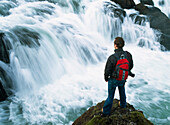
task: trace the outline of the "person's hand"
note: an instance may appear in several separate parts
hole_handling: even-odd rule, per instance
[[[135,77],[135,74],[130,71],[129,74],[129,76],[134,77]]]

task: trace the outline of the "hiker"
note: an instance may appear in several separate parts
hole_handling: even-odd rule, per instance
[[[123,48],[125,43],[124,42],[123,38],[119,37],[116,37],[114,41],[114,43],[115,53],[110,56],[109,57],[106,64],[105,69],[104,78],[107,83],[108,81],[108,96],[104,104],[103,109],[103,115],[110,115],[110,113],[112,106],[113,101],[116,87],[118,86],[120,99],[120,106],[121,108],[125,108],[126,106],[126,100],[125,87],[125,83],[128,76],[129,75],[133,77],[134,77],[134,74],[131,73],[131,69],[133,68],[133,63],[132,56],[128,51],[124,51]]]

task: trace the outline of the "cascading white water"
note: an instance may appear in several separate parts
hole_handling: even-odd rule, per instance
[[[1,16],[0,19],[1,25],[0,30],[4,32],[13,32],[19,29],[23,31],[28,30],[38,36],[38,46],[35,38],[28,37],[29,41],[34,42],[27,45],[22,45],[18,34],[18,41],[13,38],[9,38],[12,48],[10,52],[10,64],[5,64],[0,61],[0,66],[12,76],[13,84],[13,90],[14,94],[6,101],[0,103],[0,124],[12,124],[16,125],[31,124],[70,124],[88,108],[107,98],[107,85],[103,78],[103,73],[106,60],[109,55],[113,53],[113,44],[112,40],[117,36],[121,36],[125,39],[126,43],[125,49],[132,53],[134,61],[134,67],[133,71],[137,76],[133,79],[130,77],[126,85],[127,100],[137,108],[143,110],[146,117],[156,124],[167,124],[170,120],[169,112],[170,110],[170,102],[168,102],[170,92],[168,83],[170,82],[169,78],[170,73],[167,67],[169,68],[170,52],[160,52],[160,45],[157,41],[157,36],[155,31],[149,27],[149,23],[145,22],[143,26],[134,23],[132,19],[127,16],[131,13],[136,13],[136,10],[126,10],[127,15],[122,23],[121,18],[111,18],[108,14],[104,14],[104,5],[106,1],[93,0],[85,1],[73,0],[80,4],[76,11],[75,6],[72,1],[40,1],[36,0],[30,2],[22,0],[23,1],[17,1],[15,7],[10,9],[11,14],[5,17]],[[119,98],[118,92],[115,98]]]

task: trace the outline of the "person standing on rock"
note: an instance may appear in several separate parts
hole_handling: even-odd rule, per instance
[[[115,53],[110,56],[109,57],[106,63],[104,77],[105,81],[108,82],[108,96],[104,104],[103,109],[103,115],[110,115],[110,113],[112,106],[113,101],[116,88],[117,86],[119,90],[120,102],[120,107],[125,108],[126,106],[126,102],[125,85],[126,79],[128,78],[128,74],[129,75],[133,77],[134,77],[134,74],[131,73],[131,69],[133,68],[133,61],[132,56],[128,51],[124,51],[123,48],[125,43],[122,37],[116,37],[114,41],[114,43]]]

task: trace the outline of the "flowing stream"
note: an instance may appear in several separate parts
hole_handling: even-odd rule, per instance
[[[104,70],[107,57],[114,52],[113,41],[116,36],[122,36],[126,42],[124,49],[132,53],[134,62],[134,67],[132,71],[136,74],[136,78],[129,78],[126,84],[126,89],[127,101],[133,105],[134,107],[143,111],[145,116],[155,124],[168,125],[170,122],[170,77],[170,73],[169,69],[170,65],[170,51],[164,52],[160,50],[161,46],[158,41],[159,37],[159,32],[150,28],[149,22],[143,21],[141,25],[135,24],[129,15],[133,13],[138,14],[134,9],[126,10],[126,16],[120,15],[116,16],[108,8],[112,5],[121,10],[117,4],[106,0],[0,0],[0,10],[1,14],[0,19],[0,31],[5,33],[6,46],[10,46],[9,53],[10,63],[5,63],[0,60],[0,66],[10,78],[12,82],[3,84],[6,91],[13,94],[5,101],[0,102],[0,125],[57,125],[70,124],[90,107],[98,103],[107,98],[107,84],[104,80]],[[165,0],[165,6],[160,6],[162,11],[168,15],[170,14],[169,9],[164,9],[169,3]],[[114,98],[119,98],[117,90]],[[156,6],[158,5],[157,0],[154,0]]]

